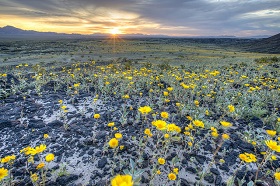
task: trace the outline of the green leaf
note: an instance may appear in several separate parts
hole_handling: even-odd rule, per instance
[[[142,176],[138,177],[133,180],[135,184],[136,183],[139,183],[141,181],[141,177]]]
[[[123,170],[124,174],[125,174],[128,175],[126,174],[131,175],[130,171],[128,169],[124,169],[126,170]]]
[[[247,183],[247,186],[254,186],[254,182],[253,181],[249,181],[251,182]]]
[[[132,170],[132,172],[135,168],[135,163],[131,158],[130,161],[130,166]]]
[[[142,175],[145,171],[144,169],[140,169],[136,171],[135,171],[134,175],[137,177]]]

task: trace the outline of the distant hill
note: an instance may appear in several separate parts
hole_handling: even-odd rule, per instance
[[[246,50],[253,52],[267,53],[274,54],[280,54],[280,33],[278,34],[277,34],[268,38],[260,39],[257,40],[245,46],[246,48]]]
[[[40,32],[32,30],[24,30],[11,26],[6,26],[1,28],[0,29],[0,36],[5,37],[9,37],[13,36],[20,37],[32,37],[32,36],[36,37],[40,36],[44,37],[44,36],[48,37],[67,36],[65,37],[72,36],[83,36],[79,34],[67,34],[63,33],[49,32]]]

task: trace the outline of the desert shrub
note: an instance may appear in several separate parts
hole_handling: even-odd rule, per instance
[[[256,63],[275,63],[280,61],[280,58],[279,58],[275,56],[273,57],[266,57],[258,58],[254,60]]]

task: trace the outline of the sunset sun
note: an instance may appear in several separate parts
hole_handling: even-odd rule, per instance
[[[118,28],[114,28],[110,30],[110,32],[112,35],[116,35],[120,34],[120,30]]]

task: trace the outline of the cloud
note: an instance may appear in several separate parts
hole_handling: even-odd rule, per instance
[[[142,33],[178,35],[242,35],[259,33],[262,34],[276,34],[280,29],[280,20],[279,22],[280,9],[279,0],[268,0],[264,1],[252,0],[174,0],[116,0],[53,0],[46,0],[42,1],[34,0],[2,0],[0,3],[0,17],[6,17],[17,18],[26,21],[27,25],[34,25],[28,24],[28,20],[39,26],[43,25],[44,29],[52,28],[61,29],[65,32],[79,32],[84,33],[101,32],[107,32],[114,27],[117,27],[124,32],[129,33]],[[0,20],[0,26],[8,22],[16,24],[16,20],[6,20]]]

